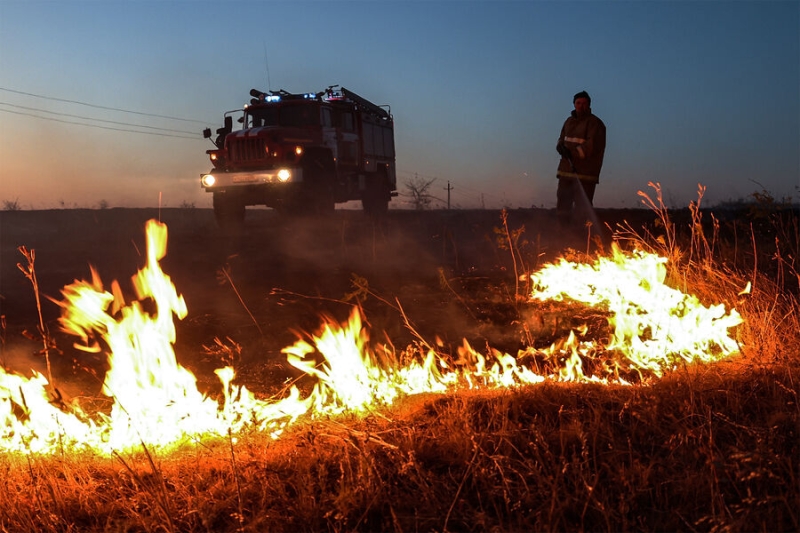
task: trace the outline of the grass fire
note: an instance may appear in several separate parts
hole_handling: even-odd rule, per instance
[[[641,193],[655,218],[637,231],[627,220],[607,225],[609,240],[589,226],[586,252],[563,248],[549,262],[541,262],[541,240],[523,240],[523,228],[512,229],[505,211],[494,233],[501,283],[482,272],[444,276],[440,267],[439,297],[456,301],[471,324],[461,336],[430,334],[434,325],[418,324],[401,300],[382,297],[361,275],[351,278],[354,288],[339,300],[271,289],[283,308],[299,301],[318,311],[291,328],[294,339],[279,350],[284,363],[268,363],[286,373],[271,390],[252,377],[258,365],[237,359],[236,354],[266,346],[263,314],[246,303],[254,288],[239,290],[228,263],[219,277],[258,330],[257,339],[243,348],[233,339],[245,326],[232,330],[226,340],[214,339],[220,359],[206,345],[204,356],[213,364],[181,363],[180,322],[192,319],[191,309],[167,272],[168,225],[150,218],[144,228],[143,266],[131,279],[132,288],[116,281],[105,287],[100,269],[91,268],[91,280],[68,283],[55,299],[61,338],[73,345],[59,350],[42,311],[33,252],[23,249],[28,263],[19,267],[34,287],[45,368],[28,373],[7,367],[5,315],[0,390],[5,491],[0,526],[6,531],[125,530],[160,531],[431,530],[792,530],[800,526],[800,459],[797,369],[800,344],[797,255],[800,244],[797,210],[777,210],[754,220],[770,233],[772,264],[758,261],[759,240],[751,223],[748,263],[740,261],[736,218],[732,235],[714,213],[705,222],[698,202],[691,204],[685,228],[664,208],[656,185],[656,201]],[[65,394],[56,368],[69,351],[74,373],[93,373],[97,394]],[[445,227],[441,261],[461,262],[456,236]],[[373,265],[380,261],[374,234],[364,251]],[[341,225],[343,257],[352,258],[355,246],[345,250],[345,224]],[[338,313],[326,313],[320,303],[329,300]]]

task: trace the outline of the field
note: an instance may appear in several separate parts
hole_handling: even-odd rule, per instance
[[[356,211],[338,211],[327,219],[281,219],[269,210],[250,211],[243,233],[225,234],[216,228],[211,211],[198,209],[115,209],[0,212],[0,303],[3,368],[29,377],[31,367],[52,378],[51,403],[66,406],[75,401],[92,411],[109,409],[100,385],[108,365],[104,351],[89,354],[72,347],[77,339],[59,329],[61,289],[77,280],[91,280],[91,264],[107,287],[116,279],[130,301],[130,278],[146,261],[145,222],[157,218],[168,226],[168,251],[161,265],[187,303],[188,315],[177,323],[176,358],[197,377],[197,388],[214,399],[222,395],[214,369],[231,364],[240,383],[261,398],[282,398],[291,384],[308,394],[313,382],[287,360],[283,349],[319,330],[324,321],[343,322],[358,307],[372,342],[392,346],[397,354],[428,348],[458,366],[465,338],[476,352],[522,354],[529,346],[542,350],[584,323],[597,343],[609,339],[608,312],[569,301],[554,303],[532,301],[530,273],[563,257],[579,263],[610,254],[612,239],[628,250],[637,247],[668,257],[667,283],[697,296],[703,304],[737,308],[744,322],[731,330],[740,352],[718,361],[674,363],[663,375],[627,370],[625,384],[550,380],[536,384],[413,395],[363,413],[300,419],[275,441],[260,431],[183,442],[166,450],[137,443],[110,456],[63,449],[51,454],[5,454],[2,459],[4,489],[0,494],[0,528],[5,531],[538,531],[599,530],[795,531],[800,529],[800,304],[798,300],[800,235],[798,210],[753,204],[734,211],[665,210],[657,200],[649,210],[598,210],[591,226],[561,227],[551,210],[477,211],[394,211],[375,221]],[[544,372],[556,363],[537,357],[532,362]],[[596,364],[584,357],[587,373]]]

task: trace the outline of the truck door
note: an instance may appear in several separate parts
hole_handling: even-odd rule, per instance
[[[338,140],[337,131],[334,126],[332,111],[329,107],[322,107],[321,110],[322,138],[322,144],[330,150],[334,158],[338,159]]]
[[[354,113],[349,110],[341,110],[339,118],[338,151],[340,164],[348,166],[357,166],[359,159],[359,144],[358,133],[356,129],[355,118]]]

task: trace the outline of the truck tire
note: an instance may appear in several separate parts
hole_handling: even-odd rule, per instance
[[[215,192],[213,195],[213,207],[216,220],[218,225],[223,231],[230,232],[238,232],[243,228],[245,215],[245,203],[239,198],[223,193]]]
[[[336,176],[335,163],[329,150],[311,149],[303,156],[303,172],[307,188],[307,198],[300,201],[304,204],[298,207],[300,212],[316,215],[324,215],[331,214],[335,211],[334,192],[334,184]]]
[[[335,210],[335,206],[332,187],[326,186],[317,190],[313,200],[314,204],[313,208],[314,214],[321,215],[328,215],[333,214]]]
[[[381,172],[372,176],[368,179],[364,190],[362,194],[362,208],[365,214],[372,216],[379,216],[387,214],[390,197],[390,192],[388,182],[385,173]]]

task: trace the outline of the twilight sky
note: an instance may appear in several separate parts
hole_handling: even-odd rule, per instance
[[[212,198],[199,187],[199,174],[210,168],[205,151],[213,146],[199,134],[204,127],[218,128],[223,114],[248,102],[250,88],[311,92],[337,83],[379,104],[390,104],[395,120],[399,190],[410,178],[436,179],[430,191],[444,200],[449,181],[455,207],[552,207],[555,203],[556,138],[572,107],[572,94],[585,89],[592,95],[592,110],[607,124],[608,146],[594,205],[601,207],[636,207],[649,181],[661,182],[669,207],[683,207],[696,198],[698,183],[707,186],[704,205],[744,198],[763,188],[777,198],[800,199],[800,2],[794,1],[419,1],[148,1],[0,0],[0,202],[17,201],[23,209],[155,206],[210,205]]]

